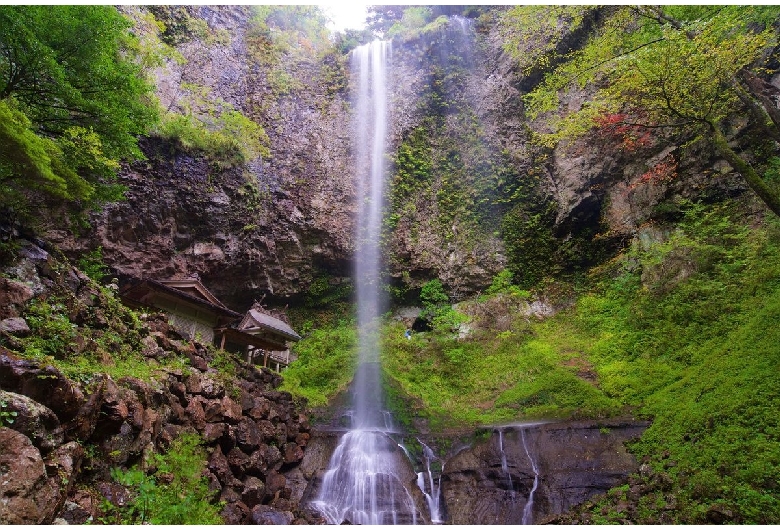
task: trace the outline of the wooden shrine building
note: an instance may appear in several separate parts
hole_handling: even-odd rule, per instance
[[[244,355],[248,362],[255,362],[280,371],[295,359],[290,351],[290,343],[300,340],[300,336],[290,327],[283,315],[276,315],[256,304],[244,315],[229,309],[223,304],[195,277],[179,280],[142,280],[122,289],[119,293],[125,304],[132,308],[151,307],[165,312],[172,327],[187,339],[216,344],[220,348]]]

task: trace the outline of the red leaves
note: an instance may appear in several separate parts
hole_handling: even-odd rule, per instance
[[[651,146],[656,141],[646,127],[633,123],[628,120],[628,115],[624,113],[614,113],[601,116],[594,119],[594,123],[597,130],[597,134],[604,139],[617,144],[617,148],[630,152],[633,152],[639,149]]]
[[[678,163],[672,154],[669,154],[642,175],[640,177],[631,187],[632,189],[641,184],[653,184],[661,182],[669,182],[677,178]]]

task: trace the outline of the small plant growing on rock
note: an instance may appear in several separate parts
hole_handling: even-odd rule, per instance
[[[14,411],[6,410],[7,404],[6,400],[0,400],[0,426],[13,424],[18,413],[19,412]]]

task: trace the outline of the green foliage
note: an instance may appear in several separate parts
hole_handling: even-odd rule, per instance
[[[410,133],[408,137],[398,148],[395,161],[395,171],[392,182],[391,191],[391,203],[394,214],[389,220],[392,224],[404,209],[406,204],[415,198],[419,192],[429,185],[433,163],[432,156],[432,149],[430,143],[430,132],[424,127],[417,127]]]
[[[0,266],[10,265],[17,258],[20,247],[19,241],[13,239],[6,241],[0,239]]]
[[[528,60],[528,39],[540,33],[551,36],[551,46],[561,44],[561,22],[573,13],[567,7],[552,16],[540,16],[537,9],[526,6],[513,9],[510,25],[517,24],[513,52],[521,64],[538,61],[544,66],[551,53],[558,54],[542,78],[524,98],[528,115],[541,124],[536,139],[543,145],[550,147],[608,125],[648,136],[650,130],[675,132],[689,139],[706,138],[776,215],[780,215],[780,192],[767,186],[742,152],[730,146],[725,135],[727,118],[747,109],[760,127],[776,138],[778,124],[768,119],[771,105],[743,85],[744,76],[764,72],[771,63],[767,59],[778,42],[774,24],[780,15],[777,6],[700,6],[679,8],[675,6],[616,6],[592,9],[592,22],[567,34],[573,40],[577,32],[584,44],[563,53],[547,49]],[[563,96],[581,92],[587,86],[592,97],[573,106],[561,105]]]
[[[33,333],[25,345],[25,357],[31,358],[42,359],[48,356],[58,359],[62,359],[67,355],[68,347],[73,341],[77,334],[77,326],[70,321],[66,313],[66,306],[61,303],[50,303],[47,299],[37,298],[29,305],[25,318]]]
[[[65,155],[59,145],[53,140],[39,136],[33,131],[32,124],[25,114],[11,106],[13,100],[0,100],[0,140],[6,147],[0,154],[0,181],[6,206],[10,206],[20,201],[25,201],[25,195],[30,192],[38,192],[50,197],[71,200],[90,199],[95,188],[65,163]]]
[[[144,345],[140,341],[146,327],[139,319],[136,313],[126,307],[116,298],[111,290],[93,285],[93,289],[99,294],[89,301],[90,306],[70,292],[33,299],[28,305],[23,315],[31,330],[30,335],[4,344],[0,343],[22,357],[53,365],[68,377],[80,382],[89,383],[102,374],[107,374],[116,379],[128,376],[149,380],[159,367],[181,368],[187,364],[186,359],[170,358],[161,364],[151,363],[143,354]]]
[[[351,29],[347,29],[343,32],[337,32],[334,37],[334,46],[336,51],[342,55],[347,55],[352,50],[357,47],[370,42],[375,38],[371,30],[367,29],[361,30]]]
[[[172,444],[167,453],[153,455],[153,464],[155,471],[152,475],[148,475],[137,466],[127,470],[115,468],[112,472],[112,477],[118,482],[129,488],[134,496],[125,506],[113,508],[113,516],[118,524],[165,524],[172,525],[195,524],[222,524],[219,504],[212,504],[210,500],[213,496],[208,487],[208,482],[203,474],[206,467],[207,455],[197,434],[183,433]]]
[[[603,279],[602,288],[580,299],[575,313],[567,316],[570,332],[561,337],[583,334],[584,351],[599,378],[600,386],[608,396],[640,408],[642,414],[655,418],[652,425],[633,449],[640,456],[646,456],[655,469],[666,472],[678,508],[665,514],[676,523],[703,523],[708,508],[716,503],[733,514],[733,523],[772,523],[780,517],[777,482],[768,476],[777,476],[780,440],[776,415],[778,378],[776,368],[780,355],[778,329],[773,323],[780,314],[780,266],[780,225],[774,220],[749,227],[734,205],[710,206],[683,204],[684,219],[665,240],[642,240],[617,262],[612,276]],[[649,502],[665,495],[660,490],[641,505],[641,523],[658,521],[666,504]],[[571,347],[561,340],[560,348]]]
[[[270,141],[263,127],[235,109],[228,103],[219,100],[216,104],[209,103],[203,98],[195,96],[192,103],[186,105],[185,114],[181,114],[170,112],[165,115],[155,133],[163,138],[174,140],[184,149],[201,151],[220,168],[234,167],[254,160],[260,157],[270,157],[269,145]],[[192,87],[194,93],[198,87]]]
[[[1,6],[0,13],[0,114],[0,139],[5,147],[0,155],[0,182],[3,205],[23,213],[26,206],[39,200],[35,193],[51,199],[88,202],[94,198],[100,198],[99,188],[110,183],[116,172],[119,160],[140,157],[136,136],[144,133],[157,117],[148,99],[152,88],[133,58],[136,43],[128,32],[130,25],[112,6]]]
[[[310,66],[314,62],[319,64],[321,59],[331,52],[333,46],[327,26],[327,20],[319,6],[283,5],[263,5],[253,7],[254,13],[245,37],[249,55],[253,61],[266,69],[265,78],[274,95],[278,98],[289,94],[304,87],[297,73],[302,65]],[[333,62],[328,67],[322,69],[325,84],[331,96],[338,89],[333,86],[335,80],[337,85],[343,81],[343,71],[333,69]]]
[[[515,58],[521,71],[527,75],[533,72],[546,70],[564,58],[566,52],[559,49],[567,36],[575,32],[581,28],[589,11],[594,9],[589,6],[539,6],[527,5],[513,7],[507,11],[500,21],[500,30],[504,37],[504,49]]]
[[[237,378],[237,367],[243,360],[240,356],[232,352],[217,348],[210,343],[205,345],[209,353],[209,366],[215,369],[217,378],[225,388],[227,393],[235,398],[240,398],[240,387],[236,384]]]
[[[734,109],[736,94],[724,89],[742,67],[750,65],[768,43],[768,33],[748,30],[759,12],[749,7],[735,6],[716,10],[706,7],[683,11],[667,8],[613,8],[603,12],[603,22],[593,28],[586,45],[561,57],[556,66],[526,98],[531,116],[558,109],[560,92],[606,79],[596,96],[578,111],[560,119],[550,116],[550,124],[558,131],[548,136],[550,142],[589,130],[593,117],[608,112],[616,112],[626,103],[647,113],[650,123],[686,123],[717,122]],[[554,35],[550,47],[561,38],[561,20],[570,15],[582,22],[582,8],[559,8],[563,12],[539,17],[538,8],[528,6],[513,9],[511,21],[524,25],[509,46],[522,53],[521,43],[540,33]],[[525,62],[534,60],[523,54],[517,58]],[[537,60],[546,61],[544,53]]]
[[[288,391],[298,397],[306,398],[310,406],[324,406],[329,399],[345,389],[351,380],[357,366],[357,335],[354,320],[342,320],[337,325],[313,330],[293,347],[298,357],[283,373],[284,380],[281,389]]]
[[[491,147],[491,140],[485,136],[473,114],[461,106],[463,101],[451,98],[463,95],[458,89],[461,78],[444,75],[429,96],[423,96],[422,105],[458,109],[457,113],[444,117],[435,114],[409,133],[399,147],[395,155],[391,187],[390,208],[385,218],[385,228],[388,232],[398,230],[408,232],[413,239],[432,232],[444,241],[465,249],[472,249],[497,237],[500,220],[514,201],[519,199],[518,188],[532,185],[521,182],[507,154]]]
[[[515,316],[516,322],[509,331],[498,333],[474,331],[469,337],[462,339],[440,329],[434,332],[413,334],[411,339],[404,339],[400,323],[388,325],[383,336],[383,358],[389,377],[418,403],[416,413],[428,417],[432,425],[442,426],[487,424],[512,420],[517,418],[600,417],[612,415],[620,411],[620,403],[607,397],[589,382],[582,380],[569,368],[560,365],[568,359],[567,355],[558,351],[549,341],[555,339],[547,328],[535,328],[541,337],[534,339],[524,330],[526,325],[521,316]]]
[[[436,278],[429,281],[422,286],[420,294],[420,300],[425,310],[426,310],[430,313],[435,313],[443,306],[449,302],[449,297],[446,292],[440,279]]]
[[[87,252],[78,259],[78,268],[93,280],[99,283],[108,275],[108,268],[104,263],[102,246],[98,246],[94,250]]]
[[[0,400],[0,426],[7,425],[5,426],[10,426],[14,423],[15,419],[18,415],[18,412],[14,411],[6,410],[7,402],[3,400]]]
[[[308,289],[306,296],[306,305],[311,308],[326,308],[330,307],[337,310],[336,306],[344,306],[349,303],[353,293],[353,287],[351,282],[339,282],[333,281],[332,277],[326,274],[315,277]]]
[[[508,294],[524,300],[530,298],[531,294],[529,291],[522,290],[513,283],[513,273],[508,269],[504,269],[495,276],[491,284],[485,292],[486,296],[490,296],[500,294]]]
[[[442,17],[433,22],[433,11],[430,7],[422,6],[409,6],[404,9],[400,20],[398,20],[387,30],[386,37],[389,38],[399,37],[406,41],[417,38],[421,35],[433,30],[439,25],[434,23],[446,24],[446,17]]]
[[[557,241],[552,232],[555,212],[555,205],[550,202],[539,201],[527,203],[521,202],[503,217],[501,228],[502,238],[505,242],[509,265],[509,269],[513,276],[521,287],[532,287],[546,277],[552,276],[555,272],[555,257]]]
[[[149,11],[153,14],[160,26],[160,40],[167,45],[172,47],[179,46],[191,40],[195,37],[203,39],[207,39],[210,34],[207,23],[203,20],[192,15],[192,6],[153,5],[148,7]]]

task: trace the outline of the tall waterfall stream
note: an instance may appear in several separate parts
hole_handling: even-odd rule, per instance
[[[390,436],[393,428],[383,405],[381,371],[378,361],[379,346],[374,327],[384,305],[380,281],[381,258],[380,249],[380,232],[385,183],[385,166],[384,159],[387,131],[387,74],[391,51],[390,42],[376,41],[355,49],[352,55],[353,69],[359,77],[354,128],[355,136],[357,187],[358,196],[357,251],[355,258],[359,337],[359,366],[353,382],[351,430],[344,434],[331,458],[318,496],[312,503],[332,525],[348,522],[355,524],[416,524],[417,511],[412,495],[397,473],[398,461],[398,445]]]

